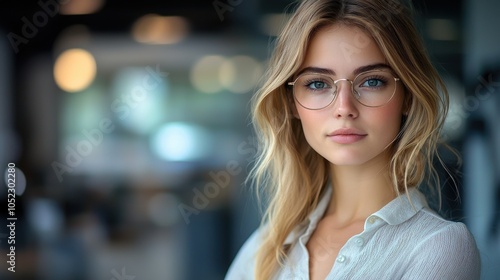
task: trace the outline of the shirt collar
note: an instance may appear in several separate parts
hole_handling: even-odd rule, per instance
[[[395,225],[400,224],[408,220],[416,214],[421,209],[428,206],[427,202],[424,196],[418,189],[414,188],[410,188],[407,193],[403,193],[390,202],[378,211],[373,214],[373,216],[377,216],[386,222],[390,225]]]
[[[428,206],[424,196],[417,188],[410,188],[407,193],[403,193],[394,199],[369,217],[376,216],[380,218],[390,225],[395,225],[400,224],[408,220],[416,214],[421,209]],[[318,205],[304,222],[298,225],[287,237],[284,243],[286,245],[291,244],[297,240],[299,236],[303,233],[305,229],[313,230],[323,215],[330,201],[332,191],[331,186],[328,186]]]

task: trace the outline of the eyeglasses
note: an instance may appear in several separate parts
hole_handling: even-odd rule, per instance
[[[328,75],[316,73],[307,73],[299,75],[294,82],[289,82],[288,85],[292,86],[295,100],[303,107],[307,109],[314,110],[322,109],[330,105],[336,99],[340,81],[348,81],[351,85],[351,91],[357,101],[361,104],[368,107],[379,107],[388,103],[392,98],[396,92],[397,82],[401,80],[395,77],[391,72],[380,70],[371,70],[357,75],[353,80],[343,79],[334,80]]]

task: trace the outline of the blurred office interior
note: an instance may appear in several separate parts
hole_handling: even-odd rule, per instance
[[[0,6],[0,166],[16,165],[16,273],[9,273],[5,260],[0,266],[0,279],[72,280],[169,279],[222,279],[238,249],[259,223],[260,213],[250,186],[243,184],[257,149],[249,117],[249,102],[264,74],[275,36],[287,17],[286,10],[292,1],[237,0],[133,1],[103,0],[40,0],[36,1],[8,1]],[[418,13],[417,22],[433,61],[447,84],[452,100],[444,137],[462,153],[463,164],[457,175],[460,199],[449,184],[445,184],[443,211],[449,218],[465,222],[476,238],[483,262],[483,279],[495,279],[500,272],[500,84],[500,1],[446,0],[413,1]],[[0,261],[9,253],[8,230],[4,226],[0,230]],[[0,189],[0,220],[7,221],[7,189],[2,182]]]

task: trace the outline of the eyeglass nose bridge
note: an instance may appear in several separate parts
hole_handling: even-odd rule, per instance
[[[337,84],[338,82],[343,81],[348,81],[350,84],[350,88],[351,94],[355,96],[356,100],[359,100],[360,97],[358,93],[354,89],[354,81],[346,78],[340,78],[342,79],[333,80],[333,84],[335,85],[335,89],[333,93],[334,95],[334,100],[332,100],[332,102],[336,99],[338,95],[338,91],[339,87]]]

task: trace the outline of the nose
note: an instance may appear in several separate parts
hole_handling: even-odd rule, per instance
[[[334,113],[336,118],[353,118],[353,119],[358,117],[359,113],[356,100],[353,100],[354,98],[352,90],[351,81],[346,79],[338,80],[336,84],[337,88],[337,92],[336,101],[334,107]]]

